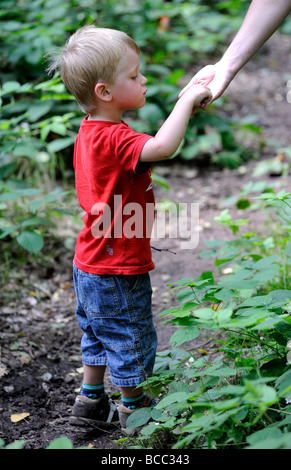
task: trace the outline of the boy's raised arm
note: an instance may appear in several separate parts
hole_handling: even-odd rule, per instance
[[[195,85],[188,90],[177,102],[172,112],[154,137],[146,142],[142,150],[139,161],[144,162],[157,161],[170,158],[177,150],[184,136],[194,107],[200,103],[211,101],[212,97],[210,90],[204,86],[200,85]]]

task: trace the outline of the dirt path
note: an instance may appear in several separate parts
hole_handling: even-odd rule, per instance
[[[98,430],[86,432],[71,428],[67,421],[82,377],[79,344],[81,335],[75,320],[75,299],[71,275],[72,253],[65,251],[61,245],[53,263],[41,266],[24,266],[21,273],[14,272],[3,293],[3,301],[1,305],[1,351],[0,366],[1,386],[0,395],[1,437],[6,444],[19,440],[26,440],[26,449],[44,449],[54,438],[64,435],[71,439],[75,447],[83,445],[103,449],[120,448],[114,441],[120,437],[119,429],[109,433],[103,433]],[[230,237],[229,231],[216,224],[213,219],[221,210],[219,203],[224,197],[237,194],[251,178],[256,163],[253,161],[235,171],[185,165],[177,163],[156,165],[154,169],[157,174],[166,177],[171,190],[165,193],[160,187],[156,187],[156,200],[160,201],[165,198],[182,203],[199,202],[199,244],[194,250],[181,249],[181,239],[153,240],[151,245],[176,252],[152,250],[156,268],[151,274],[154,293],[153,308],[159,340],[159,350],[169,349],[174,327],[162,325],[158,313],[173,304],[167,284],[185,277],[195,277],[205,270],[213,268],[211,261],[199,258],[199,251],[205,248],[205,240]],[[246,66],[229,88],[228,101],[221,110],[224,114],[243,117],[252,114],[259,116],[257,123],[262,129],[261,139],[273,139],[285,146],[290,145],[291,109],[286,97],[291,44],[290,38],[276,35],[256,60]],[[274,148],[265,146],[260,158],[275,158]],[[260,214],[252,214],[254,230],[262,225],[264,217]],[[30,413],[25,419],[15,423],[11,422],[11,414]],[[116,391],[109,380],[106,376],[106,386],[109,391]],[[288,182],[276,178],[282,185]],[[270,180],[275,181],[271,176],[265,176]]]

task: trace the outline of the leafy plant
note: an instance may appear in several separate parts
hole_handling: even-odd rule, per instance
[[[74,123],[77,113],[77,107],[59,79],[53,79],[33,86],[29,84],[22,85],[18,82],[12,81],[4,83],[1,91],[2,109],[2,118],[0,122],[0,133],[1,137],[0,152],[0,238],[16,240],[20,246],[31,253],[36,254],[42,249],[44,243],[45,235],[53,225],[52,218],[68,212],[59,201],[67,194],[59,189],[51,189],[57,177],[57,171],[61,172],[64,181],[67,173],[63,160],[65,149],[71,146],[75,138]],[[72,104],[71,112],[66,106],[67,113],[61,114],[65,101]],[[52,114],[53,110],[61,115]],[[21,100],[16,99],[21,95]]]
[[[238,234],[240,223],[224,216],[217,219],[218,223],[227,223],[237,237],[229,241],[215,240],[206,243],[209,249],[201,252],[201,257],[214,259],[215,270],[204,272],[195,279],[184,279],[169,285],[176,294],[176,306],[161,312],[165,323],[170,322],[178,328],[171,338],[172,349],[158,354],[154,376],[148,379],[147,386],[161,399],[153,409],[140,410],[132,414],[129,426],[144,425],[139,442],[142,447],[155,445],[161,432],[166,432],[173,448],[226,448],[230,446],[249,449],[262,448],[290,448],[291,376],[290,364],[291,328],[291,292],[289,288],[288,273],[291,264],[290,249],[290,237],[277,237],[277,244],[265,245],[265,239],[254,233]],[[285,215],[290,232],[290,207],[291,193],[275,193],[272,189],[257,197],[268,202],[265,208],[275,210],[272,214],[280,218]],[[189,342],[200,337],[204,338],[203,345],[189,350]]]
[[[42,249],[44,242],[45,232],[54,225],[52,221],[53,216],[58,216],[65,213],[71,213],[63,208],[59,201],[66,194],[57,190],[44,195],[42,190],[26,187],[18,188],[11,184],[2,182],[2,192],[0,195],[0,239],[4,239],[8,237],[11,239],[15,239],[20,246],[29,252],[36,254]],[[42,214],[40,210],[45,209]],[[36,200],[35,196],[40,196]],[[9,206],[9,202],[14,204]]]
[[[39,181],[41,177],[47,180],[48,171],[54,180],[57,164],[64,168],[61,159],[57,157],[60,151],[72,146],[75,139],[77,127],[75,121],[77,114],[77,107],[71,96],[66,91],[64,86],[58,78],[35,85],[28,84],[22,85],[16,81],[5,82],[1,90],[2,110],[2,118],[0,122],[0,130],[1,142],[0,151],[1,158],[0,177],[5,178],[16,173],[24,179],[32,176]]]

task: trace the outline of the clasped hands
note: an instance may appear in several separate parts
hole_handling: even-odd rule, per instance
[[[182,90],[179,95],[179,99],[192,85],[202,85],[208,88],[212,95],[212,100],[205,100],[200,103],[193,108],[193,113],[200,109],[204,110],[215,100],[222,95],[225,90],[233,78],[233,75],[223,63],[218,62],[214,65],[208,65],[201,69],[190,81]]]

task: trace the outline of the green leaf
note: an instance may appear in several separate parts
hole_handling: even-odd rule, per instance
[[[46,448],[47,449],[73,449],[73,445],[71,440],[64,436],[62,436],[58,438],[53,440]]]
[[[277,377],[281,375],[286,369],[286,361],[281,359],[276,358],[267,362],[261,366],[260,371],[262,375],[262,376]]]
[[[182,159],[183,157],[186,161],[187,160],[195,158],[198,154],[204,153],[211,152],[215,146],[219,143],[220,139],[218,134],[213,134],[211,135],[206,135],[196,136],[196,140],[195,143],[188,145],[184,147],[181,153]]]
[[[277,402],[278,400],[277,394],[274,388],[267,385],[256,384],[248,380],[246,380],[244,399],[245,403],[252,404],[256,406],[269,406]]]
[[[281,322],[275,326],[275,329],[282,335],[287,339],[291,339],[291,326],[289,323]]]
[[[194,313],[195,317],[196,317],[203,320],[209,320],[213,318],[215,314],[215,312],[213,309],[205,307],[205,308],[198,309],[194,311]]]
[[[228,399],[220,401],[214,402],[213,401],[212,407],[216,410],[225,410],[230,409],[237,408],[240,400],[238,399],[240,398],[231,398],[233,399]]]
[[[225,150],[216,154],[213,158],[213,159],[218,165],[225,166],[230,168],[235,169],[240,165],[242,160],[241,157],[240,152],[234,151],[229,151]]]
[[[30,122],[34,122],[38,121],[41,117],[45,115],[49,112],[53,105],[53,103],[49,101],[35,101],[30,105],[28,109],[29,119]]]
[[[217,292],[214,293],[215,297],[217,300],[221,300],[225,302],[228,302],[234,295],[234,291],[228,288],[223,288]]]
[[[192,422],[186,425],[183,429],[187,432],[200,432],[205,433],[214,429],[220,426],[227,420],[229,416],[229,412],[225,412],[220,414],[212,413],[199,417],[195,419],[195,415],[192,416],[191,419]]]
[[[152,408],[150,407],[143,407],[145,408],[138,409],[133,412],[128,418],[126,424],[127,429],[135,428],[141,426],[142,426],[148,422],[151,418],[151,412]]]
[[[240,282],[248,278],[252,273],[252,271],[248,269],[243,269],[243,268],[239,270],[234,274],[230,274],[220,279],[218,283],[221,286],[226,287],[230,287],[230,288],[235,286],[242,283]]]
[[[218,309],[217,312],[217,322],[220,323],[220,322],[222,323],[227,320],[232,316],[232,309],[230,308],[225,308],[223,309]]]
[[[257,282],[258,286],[260,284],[264,284],[269,281],[275,277],[279,274],[280,267],[279,264],[273,264],[270,266],[265,266],[267,267],[261,270],[253,276],[252,280]]]
[[[40,219],[36,217],[34,218],[30,218],[22,221],[21,223],[21,227],[37,226],[42,225],[50,225],[52,224],[50,220],[42,219]]]
[[[24,231],[17,237],[17,241],[22,247],[28,251],[33,253],[36,254],[42,249],[44,243],[43,239],[40,235],[33,231]]]
[[[217,251],[213,250],[203,250],[203,251],[199,253],[199,256],[203,259],[205,259],[215,257],[217,256]]]
[[[31,158],[33,159],[35,156],[36,150],[34,144],[31,142],[25,141],[24,141],[17,143],[17,144],[13,151],[13,154],[16,156]]]
[[[144,436],[149,436],[155,432],[156,431],[160,429],[161,429],[161,425],[155,422],[150,422],[149,424],[141,429],[141,434]]]
[[[158,184],[164,188],[164,189],[169,190],[170,188],[169,184],[168,183],[165,178],[161,176],[156,173],[153,172],[151,175],[152,179],[152,181]]]
[[[9,81],[4,83],[2,88],[1,91],[1,95],[4,96],[4,95],[17,92],[21,87],[20,83],[19,83],[15,81]]]
[[[12,449],[22,449],[26,443],[26,441],[20,440],[21,441],[16,441],[7,445],[5,448],[6,449],[10,449],[14,450]]]
[[[271,426],[264,429],[257,431],[250,435],[246,437],[247,442],[251,445],[253,445],[263,441],[266,439],[281,437],[282,435],[281,431],[276,427]]]
[[[211,285],[214,285],[214,281],[213,274],[211,271],[206,271],[196,278],[194,283],[192,284],[195,286],[202,286],[202,288],[204,288]]]
[[[15,162],[14,162],[3,165],[0,168],[0,179],[2,180],[6,178],[15,171],[15,170],[17,166]]]
[[[238,371],[237,370],[227,366],[224,366],[224,367],[211,371],[207,370],[207,375],[212,376],[224,377],[228,377],[236,375]]]
[[[49,143],[47,147],[49,152],[51,153],[55,153],[68,147],[74,143],[75,141],[75,137],[65,137],[67,138],[57,139]]]
[[[179,302],[181,303],[190,302],[195,300],[194,294],[192,290],[193,289],[187,288],[179,291],[176,297]]]
[[[0,201],[3,201],[15,199],[22,197],[28,197],[33,196],[39,194],[43,192],[41,189],[27,188],[25,189],[20,189],[10,190],[5,192],[0,195]]]
[[[8,227],[3,229],[3,230],[0,235],[0,239],[4,238],[8,235],[9,235],[16,230],[19,229],[19,226],[10,226]]]
[[[270,309],[272,308],[276,308],[285,306],[288,300],[291,300],[291,290],[282,290],[278,289],[280,290],[273,291],[266,295],[260,296],[255,296],[245,300],[239,307],[256,306],[254,307],[264,306]]]
[[[144,107],[139,110],[139,114],[140,118],[153,123],[157,123],[159,121],[164,119],[164,114],[160,107],[157,104],[153,103],[146,103]]]
[[[199,336],[200,332],[199,328],[195,327],[188,327],[184,328],[181,328],[176,331],[175,332],[170,338],[170,342],[173,347],[176,346],[176,347],[180,346],[184,343],[195,339]]]
[[[255,269],[260,269],[265,267],[273,263],[277,262],[277,261],[279,257],[278,255],[274,255],[270,256],[262,258],[255,263]]]
[[[267,450],[274,449],[291,449],[291,433],[289,432],[284,434],[261,440],[247,447],[246,449],[269,449]]]
[[[157,409],[167,408],[170,405],[174,403],[185,402],[187,399],[192,397],[194,395],[183,391],[179,392],[176,392],[168,395],[164,398],[162,398],[156,406]]]
[[[290,397],[291,393],[291,369],[289,369],[277,379],[275,385],[278,390],[279,394],[282,396],[289,395]]]
[[[239,199],[236,204],[236,207],[241,210],[243,210],[247,208],[251,205],[249,200],[247,199]]]

